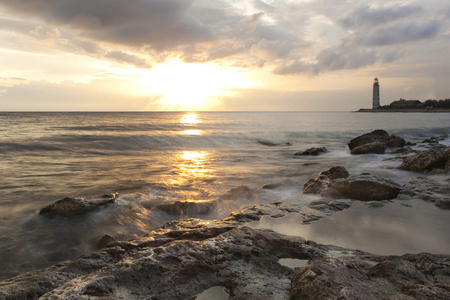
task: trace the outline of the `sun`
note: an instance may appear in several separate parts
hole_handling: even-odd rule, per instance
[[[179,58],[171,58],[164,63],[156,66],[146,74],[142,76],[141,80],[146,83],[146,92],[155,95],[159,95],[158,99],[152,102],[153,105],[158,104],[161,109],[193,111],[198,110],[208,110],[218,105],[222,98],[235,96],[239,88],[248,88],[259,84],[250,78],[250,74],[246,72],[229,67],[218,65],[212,62],[206,63],[183,63]]]

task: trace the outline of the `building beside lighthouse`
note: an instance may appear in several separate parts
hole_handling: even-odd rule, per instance
[[[380,106],[380,100],[379,83],[378,78],[374,78],[373,89],[373,104],[372,108],[375,109],[379,108]]]

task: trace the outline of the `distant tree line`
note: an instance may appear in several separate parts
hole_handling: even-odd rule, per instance
[[[443,100],[439,100],[429,99],[424,102],[422,102],[418,100],[407,100],[401,99],[397,101],[395,101],[388,105],[381,106],[380,108],[383,109],[396,109],[400,108],[423,109],[427,109],[446,108],[450,108],[450,99],[448,98],[447,98]]]

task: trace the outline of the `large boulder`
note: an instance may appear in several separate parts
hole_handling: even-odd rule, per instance
[[[343,196],[351,199],[364,201],[381,200],[388,200],[396,198],[401,190],[401,187],[393,181],[367,174],[360,175],[353,175],[347,178],[334,180],[328,185],[328,188],[322,191],[321,195],[327,197],[338,197]]]
[[[422,253],[415,255],[409,254],[393,258],[389,258],[374,266],[354,258],[325,258],[312,261],[298,272],[292,279],[290,300],[310,300],[340,299],[344,300],[401,299],[407,300],[411,299],[450,299],[450,255],[435,255]]]
[[[314,179],[310,179],[309,181],[304,184],[303,193],[306,194],[319,194],[328,188],[329,184],[331,183],[331,179],[328,177],[324,175],[319,175],[318,177]]]
[[[386,147],[391,148],[401,148],[405,146],[406,142],[403,138],[393,135],[391,135],[391,136],[387,142],[386,143]]]
[[[98,208],[114,202],[116,201],[117,194],[107,194],[102,196],[89,198],[77,197],[67,197],[57,201],[49,206],[45,207],[40,210],[39,214],[44,215],[52,215],[73,216],[83,214],[97,209]]]
[[[331,167],[331,168],[325,171],[322,171],[319,175],[319,176],[324,175],[328,177],[329,179],[333,180],[341,178],[345,178],[349,176],[349,172],[343,167],[341,166],[334,166],[336,167]]]
[[[386,144],[383,142],[373,142],[366,144],[360,145],[356,147],[351,150],[351,154],[357,155],[358,154],[384,154],[386,149]]]
[[[439,147],[434,147],[420,152],[416,154],[411,156],[407,156],[403,161],[399,168],[402,169],[417,172],[421,172],[435,168],[440,168],[445,166],[445,158],[444,151]]]
[[[379,129],[379,130],[372,131],[374,132],[364,134],[355,138],[351,140],[348,144],[349,149],[352,150],[357,147],[366,144],[377,142],[381,142],[385,143],[389,140],[390,136],[389,135],[385,130]]]
[[[319,194],[326,190],[333,179],[334,180],[340,178],[345,178],[349,176],[348,171],[344,167],[340,166],[336,166],[329,169],[320,173],[318,177],[310,180],[304,184],[303,193],[306,194]]]
[[[407,143],[404,139],[393,134],[391,136],[384,130],[379,129],[374,131],[370,133],[364,134],[353,139],[349,142],[348,146],[351,151],[351,154],[367,154],[372,153],[377,154],[381,154],[385,153],[386,148],[399,148],[403,147]]]

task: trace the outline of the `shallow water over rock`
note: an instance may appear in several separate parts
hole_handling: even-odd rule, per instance
[[[263,216],[260,221],[256,221],[248,224],[249,227],[271,229],[284,234],[298,236],[321,243],[331,244],[347,248],[352,248],[380,255],[400,255],[406,253],[415,253],[426,252],[438,254],[445,254],[450,252],[450,237],[447,224],[450,217],[450,211],[440,209],[432,204],[418,200],[397,200],[382,207],[371,208],[356,200],[350,208],[339,211],[328,217],[306,224],[302,224],[303,218],[296,213],[290,213],[281,218],[273,218],[269,216]]]

